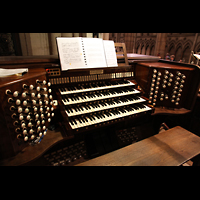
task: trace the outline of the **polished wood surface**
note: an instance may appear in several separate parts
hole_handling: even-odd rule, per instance
[[[0,57],[0,67],[3,68],[9,69],[20,68],[47,68],[58,67],[60,63],[58,56],[52,55],[47,55],[43,56],[44,55],[40,56],[4,56]]]
[[[162,68],[160,69],[164,68],[167,69],[172,69],[173,67],[177,69],[178,70],[192,70],[190,71],[194,70],[194,67],[196,66],[191,65],[187,65],[185,66],[184,64],[175,62],[163,63],[165,62],[146,62],[144,63],[140,62],[139,64],[143,66],[149,67]]]
[[[16,84],[16,83],[29,80],[33,78],[37,78],[39,76],[44,76],[42,75],[46,76],[46,72],[45,69],[41,68],[31,68],[33,69],[29,69],[27,70],[29,71],[22,76],[16,75],[12,75],[4,77],[0,77],[0,88],[14,84]]]
[[[43,63],[58,62],[59,60],[58,56],[56,55],[39,55],[37,56],[0,56],[0,65],[6,65],[15,64],[20,65],[18,64],[39,63]]]
[[[171,109],[170,109],[163,107],[155,107],[155,109],[154,113],[151,114],[154,115],[164,115],[162,114],[169,115],[173,115],[186,114],[191,112],[192,111],[184,108],[175,109],[177,108]]]
[[[200,153],[200,137],[197,136],[183,128],[179,126],[173,128],[155,135],[146,139],[110,153],[104,155],[96,158],[77,165],[78,166],[178,166],[182,164]]]

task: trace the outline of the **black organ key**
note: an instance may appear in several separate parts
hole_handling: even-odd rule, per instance
[[[74,123],[72,119],[70,118],[69,120],[72,125],[74,125]]]
[[[77,125],[77,123],[76,119],[72,119],[73,121],[73,123]]]
[[[82,123],[82,119],[81,121],[80,117],[77,117],[77,118],[80,123]]]
[[[66,92],[66,90],[65,89],[61,87],[60,89],[62,92]]]
[[[142,104],[138,104],[138,107],[140,108],[144,108],[146,107]]]
[[[83,123],[87,122],[85,121],[83,116],[80,117]]]
[[[64,98],[63,99],[66,103],[68,101],[69,102],[67,95],[63,95]]]

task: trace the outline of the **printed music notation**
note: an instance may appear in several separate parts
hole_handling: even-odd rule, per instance
[[[81,59],[81,49],[79,43],[75,41],[75,42],[71,40],[66,40],[65,42],[61,43],[61,49],[63,60],[62,59],[63,63],[61,64],[66,65],[71,65],[72,63],[78,65],[80,65],[82,60]]]
[[[109,67],[118,66],[117,64],[117,60],[113,41],[106,41],[99,38],[84,38],[78,37],[70,38],[58,37],[57,40],[58,49],[61,65],[62,70],[74,69],[83,68],[88,68]]]

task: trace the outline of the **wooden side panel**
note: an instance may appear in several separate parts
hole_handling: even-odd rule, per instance
[[[135,64],[135,78],[137,82],[143,90],[145,97],[149,98],[149,103],[156,107],[177,108],[183,108],[191,110],[193,107],[196,99],[199,86],[200,71],[198,67],[194,65],[181,65],[177,63],[173,63],[151,62],[145,63],[139,63]]]
[[[24,136],[21,132],[19,133],[16,132],[16,129],[24,130],[22,127],[22,123],[24,123],[29,136],[30,136],[29,132],[32,128],[35,135],[39,134],[38,127],[36,124],[37,119],[35,117],[36,112],[33,111],[33,104],[28,102],[25,106],[24,101],[30,100],[28,101],[36,100],[34,101],[42,100],[43,102],[42,106],[45,107],[44,101],[49,99],[45,97],[39,97],[36,95],[41,94],[41,96],[44,92],[40,91],[25,89],[22,87],[24,83],[28,86],[32,85],[37,88],[36,80],[46,80],[46,73],[44,69],[32,69],[28,73],[21,77],[13,76],[5,78],[1,78],[0,93],[0,102],[1,104],[0,113],[0,159],[8,158],[15,155],[19,152],[23,150],[27,146],[28,146],[30,141],[25,142],[23,139],[19,139],[16,137],[20,134]],[[46,123],[42,124],[42,118],[38,116],[38,120],[40,120],[41,131],[40,132],[44,131],[43,126],[47,127],[48,123],[46,116],[45,118],[45,122]],[[5,92],[8,88],[12,92],[18,91],[19,95],[15,98],[12,94],[6,95]],[[35,97],[28,96],[22,97],[23,92],[31,93],[35,93]],[[19,118],[14,118],[10,117],[14,114],[18,115],[16,116],[22,115],[24,119],[20,120]],[[37,102],[36,107],[38,108],[37,112],[41,117],[42,111],[41,113],[39,105]],[[18,110],[11,110],[11,105],[17,109],[20,107],[22,110],[20,114]],[[16,102],[9,103],[8,101],[10,97]],[[32,127],[28,127],[28,122],[32,122]],[[28,114],[31,116],[30,121],[26,118]],[[16,103],[17,99],[20,103],[18,106]],[[13,125],[17,121],[20,125]],[[26,108],[30,108],[28,112],[25,111]],[[46,87],[45,85],[41,87]]]

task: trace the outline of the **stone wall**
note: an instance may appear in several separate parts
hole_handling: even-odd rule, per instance
[[[149,55],[161,56],[161,58],[165,58],[166,54],[168,53],[171,55],[175,55],[175,60],[178,61],[182,60],[187,63],[192,61],[193,59],[191,56],[191,51],[198,52],[200,51],[200,34],[198,33],[110,33],[110,39],[115,41],[116,42],[123,42],[126,44],[127,52],[130,53],[135,53]]]
[[[93,33],[19,33],[20,42],[21,46],[22,54],[23,56],[38,55],[56,55],[58,54],[57,50],[56,37],[93,37]],[[104,39],[109,39],[109,33],[99,33],[98,36]]]

